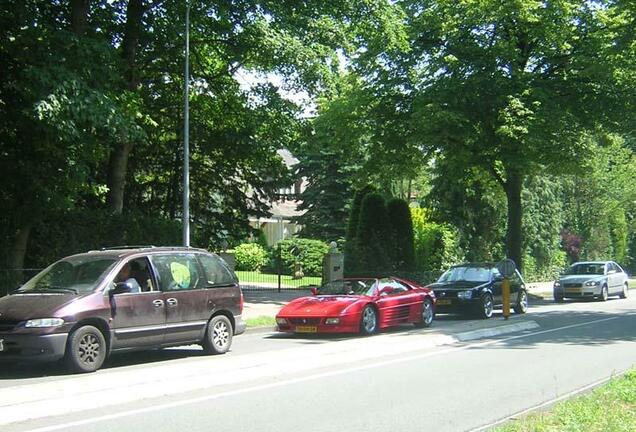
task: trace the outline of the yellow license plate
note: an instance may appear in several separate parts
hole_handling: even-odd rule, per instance
[[[299,333],[316,333],[317,331],[317,326],[296,326],[295,331]]]
[[[438,299],[437,302],[438,305],[451,305],[452,301],[449,299]]]

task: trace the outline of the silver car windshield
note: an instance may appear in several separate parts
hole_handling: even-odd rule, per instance
[[[18,293],[64,293],[81,294],[93,291],[97,286],[101,280],[104,274],[108,272],[117,261],[117,259],[112,257],[98,256],[83,256],[68,258],[57,262],[40,272],[15,292]]]
[[[565,274],[568,275],[604,275],[605,264],[601,263],[583,263],[579,264],[575,264],[568,268]]]
[[[317,294],[322,295],[372,295],[376,281],[375,279],[347,279],[345,280],[337,280],[324,284],[317,289]]]
[[[452,267],[444,273],[438,280],[437,282],[454,282],[458,281],[477,282],[486,282],[490,281],[491,273],[491,269],[487,267],[467,266]]]

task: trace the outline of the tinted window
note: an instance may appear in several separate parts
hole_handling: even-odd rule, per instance
[[[580,264],[574,264],[567,270],[565,274],[572,275],[589,275],[587,274],[596,275],[604,275],[605,265],[602,263],[582,263]]]
[[[172,254],[170,255],[161,255],[152,257],[152,261],[160,278],[159,283],[162,291],[174,291],[200,288],[202,280],[199,269],[198,263],[194,254]]]
[[[205,273],[207,285],[228,285],[236,283],[236,279],[235,277],[219,257],[212,255],[208,255],[200,254],[199,257]]]

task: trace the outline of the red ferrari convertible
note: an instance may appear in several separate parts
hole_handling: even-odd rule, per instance
[[[365,335],[373,334],[379,330],[404,323],[412,323],[417,326],[426,327],[430,326],[434,318],[435,306],[435,297],[433,291],[412,282],[393,277],[387,278],[348,278],[327,283],[313,290],[314,295],[295,299],[282,308],[276,317],[278,330],[282,332],[303,333],[361,333]]]

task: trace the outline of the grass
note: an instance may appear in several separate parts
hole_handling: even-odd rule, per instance
[[[585,395],[561,402],[552,407],[550,411],[534,413],[522,418],[514,420],[493,430],[497,432],[572,432],[576,431],[595,432],[621,432],[636,431],[636,368],[631,370],[622,377],[617,378]]]
[[[235,271],[235,272],[241,283],[250,283],[277,286],[278,282],[278,274],[272,274],[249,271]],[[293,287],[299,287],[313,285],[321,285],[321,277],[306,276],[301,279],[292,279],[292,277],[288,275],[281,275],[281,285],[286,288]]]
[[[250,318],[246,320],[246,324],[248,328],[267,327],[272,327],[276,325],[275,318],[270,316],[258,316],[260,317]]]
[[[628,285],[630,289],[636,289],[636,279],[629,279],[628,281]]]

